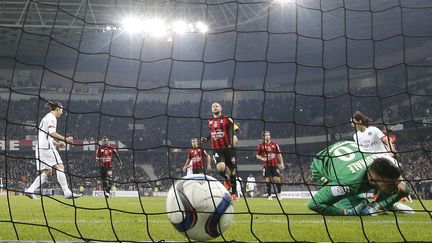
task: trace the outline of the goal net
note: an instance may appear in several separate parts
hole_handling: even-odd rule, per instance
[[[223,109],[240,127],[236,149],[239,176],[243,181],[241,188],[245,190],[247,178],[252,175],[257,182],[254,198],[246,197],[234,202],[234,219],[228,230],[214,241],[342,241],[385,241],[392,242],[431,240],[432,180],[431,142],[432,130],[432,2],[427,0],[168,0],[13,0],[0,2],[0,179],[0,240],[107,241],[189,241],[170,225],[165,207],[165,196],[173,182],[185,175],[183,168],[192,139],[207,136],[212,102],[219,101]],[[307,208],[307,201],[319,188],[311,177],[310,167],[313,157],[324,148],[339,141],[353,139],[351,116],[357,109],[372,118],[374,127],[387,126],[397,137],[396,146],[403,176],[412,189],[414,215],[390,213],[376,217],[328,217],[318,215]],[[58,120],[57,132],[73,136],[74,142],[59,150],[70,189],[86,196],[66,201],[54,174],[37,192],[38,200],[30,200],[22,194],[38,175],[35,164],[34,150],[40,121],[49,111],[47,101],[60,101],[64,107],[64,113]],[[282,176],[282,194],[271,201],[267,200],[261,161],[257,161],[255,151],[262,138],[262,131],[271,131],[272,139],[280,145],[285,164]],[[114,158],[112,198],[104,198],[95,151],[103,136],[107,136],[123,161],[123,167]],[[222,180],[214,165],[210,175]],[[211,153],[209,143],[203,146]]]

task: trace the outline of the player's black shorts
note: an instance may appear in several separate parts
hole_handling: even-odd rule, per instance
[[[104,166],[100,166],[100,177],[103,179],[105,179],[109,177],[112,177],[112,167]]]
[[[225,162],[226,165],[230,168],[236,168],[235,153],[235,149],[233,148],[222,148],[220,149],[214,149],[213,152],[213,159],[214,159],[216,164],[218,164],[220,162]]]
[[[193,168],[192,170],[193,174],[204,174],[204,168],[198,167],[197,168]]]
[[[278,166],[273,166],[269,167],[264,167],[263,170],[263,176],[266,177],[280,177],[280,170]]]

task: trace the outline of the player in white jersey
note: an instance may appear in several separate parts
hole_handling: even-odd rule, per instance
[[[246,191],[246,196],[248,193],[250,197],[254,197],[254,193],[256,185],[256,183],[255,179],[251,173],[248,178],[247,176]]]
[[[353,136],[354,140],[358,145],[361,152],[380,153],[388,153],[393,158],[396,151],[394,145],[390,141],[388,137],[378,128],[370,125],[372,121],[371,119],[359,111],[356,111],[352,117],[352,126],[355,128],[356,132]]]
[[[354,140],[358,145],[361,152],[382,154],[392,156],[388,159],[397,167],[401,167],[399,163],[395,158],[396,149],[390,138],[386,135],[378,128],[370,125],[372,119],[368,117],[361,112],[356,110],[352,117],[352,121],[351,125],[355,128],[356,132],[353,136]],[[411,208],[403,204],[398,202],[393,205],[393,209],[396,211],[407,212],[412,212]],[[389,159],[392,158],[392,160]]]
[[[242,189],[243,189],[243,185],[242,187],[243,182],[241,177],[238,177],[236,182],[237,194],[238,198],[244,197]]]
[[[32,199],[38,199],[35,195],[35,190],[41,186],[52,174],[52,169],[55,169],[58,181],[64,193],[65,198],[70,199],[79,197],[83,194],[78,194],[72,193],[68,186],[66,177],[64,170],[63,162],[56,148],[62,148],[66,145],[62,142],[73,142],[73,136],[63,136],[56,132],[57,120],[63,113],[63,106],[57,102],[49,102],[48,105],[51,111],[47,114],[44,117],[41,121],[38,130],[38,142],[36,148],[35,147],[36,162],[37,169],[41,171],[41,174],[37,177],[29,188],[25,190],[25,195]]]

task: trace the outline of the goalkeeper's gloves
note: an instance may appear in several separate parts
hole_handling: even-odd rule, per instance
[[[361,203],[355,207],[350,209],[345,209],[344,212],[345,215],[368,215],[375,216],[379,209],[379,204],[375,202],[370,203],[366,203],[366,201]]]

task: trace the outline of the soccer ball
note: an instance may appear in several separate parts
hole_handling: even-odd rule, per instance
[[[190,239],[194,240],[203,241],[218,237],[228,228],[232,221],[234,211],[230,194],[220,182],[210,176],[198,175],[192,175],[184,177],[176,182],[170,188],[167,195],[166,203],[166,207],[169,219],[175,229]]]

